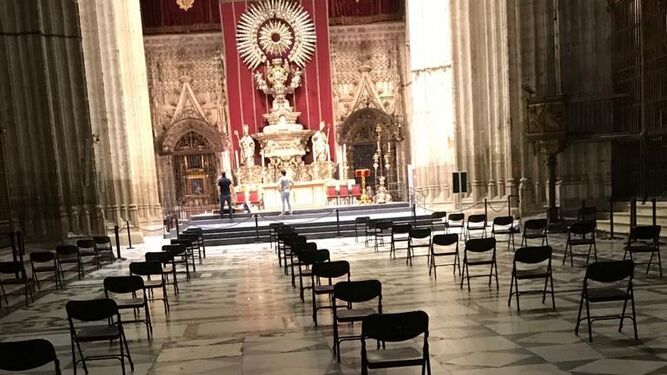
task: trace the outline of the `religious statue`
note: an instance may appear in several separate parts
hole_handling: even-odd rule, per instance
[[[328,134],[324,132],[325,127],[326,129],[326,124],[322,121],[320,124],[320,129],[313,134],[311,138],[312,143],[313,155],[313,160],[316,162],[329,161],[329,155]]]
[[[249,128],[246,123],[243,127],[243,137],[239,138],[238,131],[235,130],[234,133],[237,138],[239,147],[241,151],[241,165],[248,166],[254,166],[255,162],[254,163],[255,149],[256,147],[254,139],[247,133]]]
[[[271,95],[274,99],[272,103],[272,112],[278,112],[282,111],[291,112],[292,109],[286,97],[288,95],[294,93],[295,89],[301,85],[302,76],[302,72],[299,68],[295,68],[292,72],[288,59],[276,58],[269,63],[267,60],[265,72],[266,78],[258,71],[254,72],[254,76],[258,89],[267,95]]]

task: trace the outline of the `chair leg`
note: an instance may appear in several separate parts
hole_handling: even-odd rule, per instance
[[[552,302],[552,306],[554,310],[556,309],[555,300],[555,296],[553,284],[553,275],[551,270],[550,269],[549,276],[550,280],[551,296]]]
[[[631,297],[631,301],[632,313],[633,317],[632,318],[634,333],[635,339],[638,339],[638,336],[636,318],[635,306],[634,297],[634,293],[632,290]]]
[[[656,250],[658,261],[659,270],[660,278],[662,278],[662,272],[661,261],[660,250],[658,247]]]
[[[515,293],[516,297],[517,311],[520,312],[520,294],[518,286],[518,278],[515,282]]]
[[[575,328],[575,335],[578,335],[581,319],[581,312],[582,314],[584,296],[583,291],[582,293],[579,306],[577,321]]]
[[[592,322],[590,312],[590,305],[588,299],[586,299],[586,306],[587,318],[588,326],[589,342],[592,342]]]
[[[495,270],[495,274],[496,287],[497,291],[499,290],[498,273],[498,269],[497,264],[494,258],[493,268],[494,266]]]
[[[623,305],[622,312],[620,316],[620,320],[618,332],[622,332],[625,316],[627,306],[628,298],[626,298]]]
[[[513,294],[514,279],[515,275],[513,270],[511,277],[511,281],[509,289],[508,303],[507,301],[508,307],[511,307],[511,302]]]
[[[595,262],[598,262],[597,249],[596,244],[597,243],[593,242],[593,249]]]

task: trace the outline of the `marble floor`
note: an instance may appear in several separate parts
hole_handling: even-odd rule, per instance
[[[554,266],[557,311],[541,304],[541,296],[522,296],[520,313],[506,304],[512,255],[500,245],[499,264],[500,291],[487,286],[485,279],[473,279],[471,292],[459,288],[458,281],[447,268],[440,268],[438,280],[428,275],[425,257],[419,257],[411,268],[402,259],[390,260],[386,247],[379,254],[350,238],[316,241],[319,247],[330,249],[333,260],[349,260],[353,280],[376,278],[382,282],[384,312],[395,312],[422,309],[429,313],[432,368],[434,374],[667,374],[667,287],[654,271],[647,277],[641,268],[637,269],[636,294],[640,341],[634,340],[630,325],[620,334],[615,322],[598,322],[594,327],[594,343],[589,343],[584,331],[580,338],[573,333],[584,270],[582,259],[576,259],[575,267],[561,265],[564,242],[562,237],[552,236],[551,242],[555,249]],[[147,341],[143,325],[126,324],[126,329],[137,375],[150,374],[358,374],[360,364],[359,343],[343,342],[341,364],[332,355],[331,314],[320,312],[320,327],[313,327],[309,300],[301,304],[298,294],[277,264],[276,256],[267,244],[207,248],[208,255],[191,282],[182,282],[180,297],[171,296],[171,312],[167,317],[160,302],[153,303],[154,339]],[[124,254],[128,259],[87,275],[86,279],[69,282],[65,289],[41,293],[36,302],[28,307],[0,308],[0,341],[43,337],[55,344],[66,374],[72,374],[71,356],[64,305],[67,300],[101,297],[103,278],[110,275],[127,274],[129,260],[141,258],[144,251],[159,248],[159,239]],[[121,374],[117,360],[89,363],[91,375]],[[622,253],[622,243],[600,240],[598,246],[601,258],[618,259]],[[377,374],[419,374],[418,368],[370,372]],[[95,353],[117,350],[105,343],[86,347]],[[611,304],[593,311],[615,313],[621,306]],[[21,306],[21,297],[16,296],[10,303]],[[360,325],[343,329],[359,331]],[[52,373],[46,369],[33,374]]]

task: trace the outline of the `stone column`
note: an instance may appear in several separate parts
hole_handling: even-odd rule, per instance
[[[89,101],[95,134],[100,137],[96,147],[100,183],[107,222],[118,223],[127,220],[144,231],[161,230],[161,206],[159,201],[148,92],[148,87],[139,2],[130,0],[77,0],[81,18],[84,59],[86,66]]]

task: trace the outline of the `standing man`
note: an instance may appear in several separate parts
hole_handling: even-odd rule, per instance
[[[285,214],[285,205],[287,204],[289,210],[289,214],[292,215],[292,211],[290,201],[290,190],[293,184],[292,180],[286,176],[286,170],[281,170],[281,176],[278,182],[278,187],[280,192],[282,204],[282,209],[281,216]]]
[[[230,222],[233,218],[232,195],[232,181],[226,177],[226,173],[222,172],[220,179],[218,180],[218,184],[220,195],[220,219],[223,219],[224,205],[226,201],[229,208],[230,214]]]

